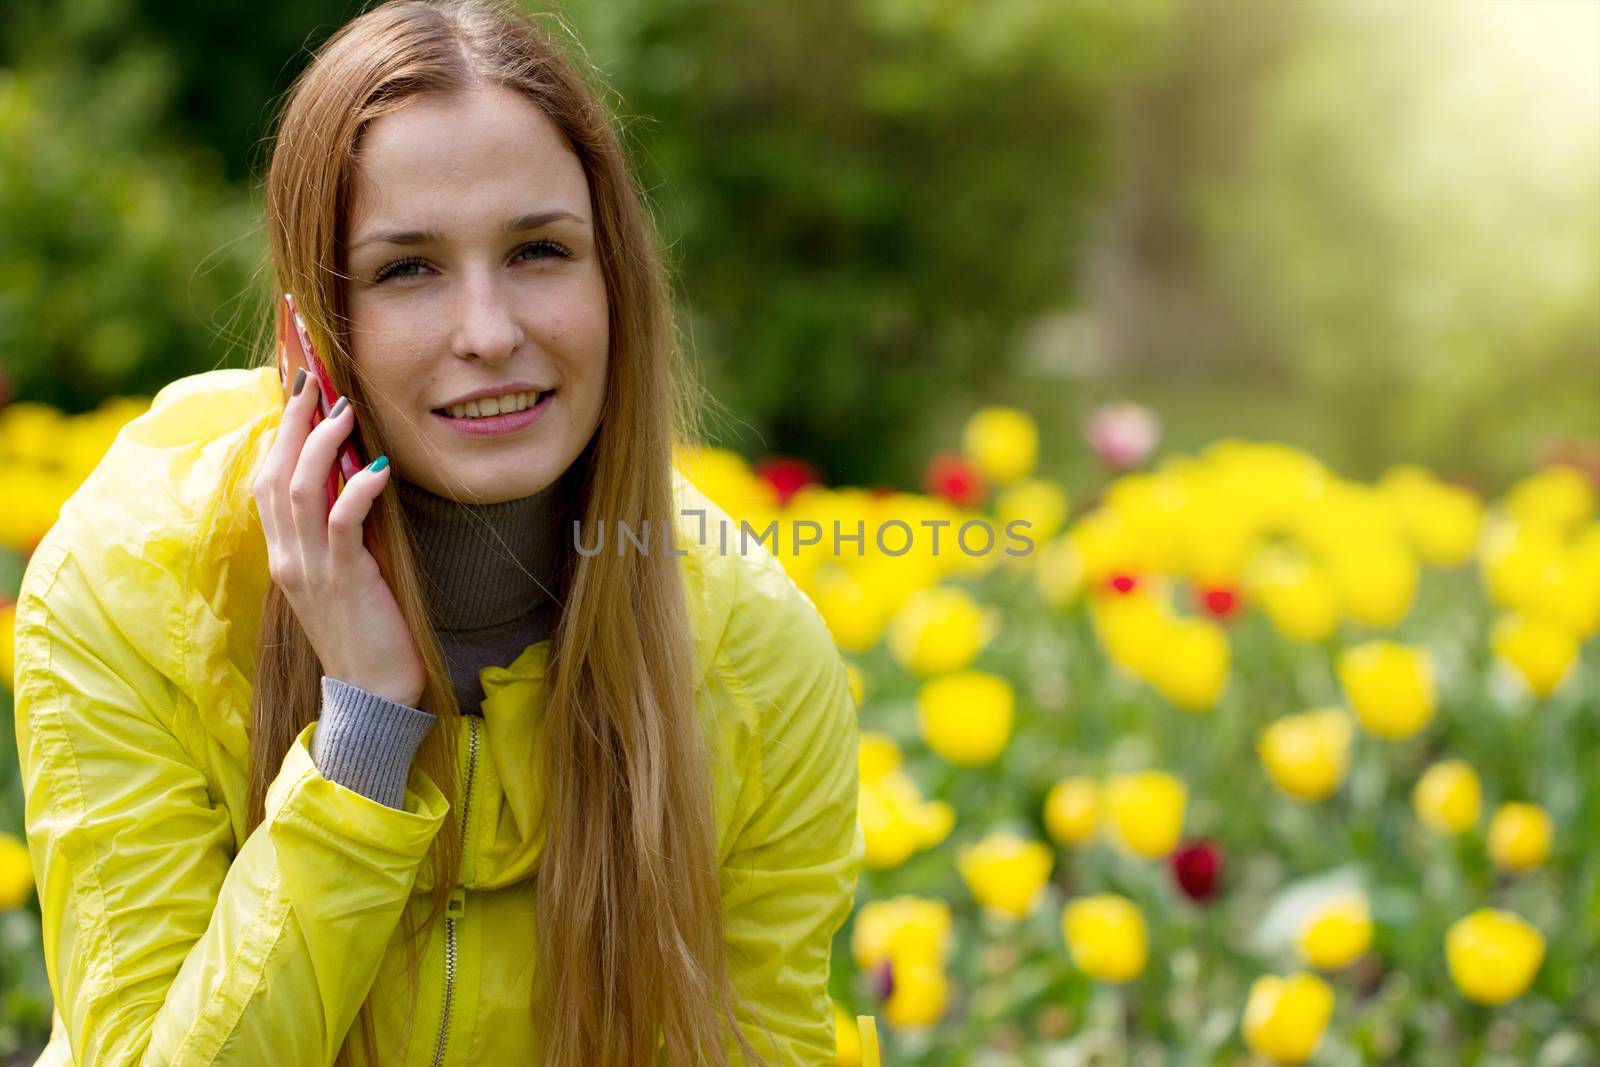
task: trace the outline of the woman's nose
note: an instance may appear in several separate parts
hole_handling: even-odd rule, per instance
[[[453,310],[455,321],[454,353],[461,358],[471,357],[491,361],[505,360],[520,347],[524,338],[512,300],[513,294],[510,287],[501,285],[496,278],[482,274],[469,275],[459,290],[459,297]]]

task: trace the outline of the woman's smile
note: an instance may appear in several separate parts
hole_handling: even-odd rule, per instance
[[[511,434],[532,426],[543,418],[557,398],[554,389],[541,392],[517,392],[497,400],[471,401],[445,409],[435,409],[432,413],[439,423],[451,431],[468,437],[495,437]]]

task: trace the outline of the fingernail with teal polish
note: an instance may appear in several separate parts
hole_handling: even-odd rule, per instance
[[[382,471],[389,465],[389,461],[386,455],[381,455],[369,465],[369,470],[376,472]]]
[[[298,369],[296,375],[292,388],[292,396],[298,396],[304,385],[307,373],[304,367]]]

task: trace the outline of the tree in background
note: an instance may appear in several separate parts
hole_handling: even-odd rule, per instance
[[[1486,484],[1502,484],[1535,461],[1551,433],[1595,435],[1600,426],[1600,66],[1595,63],[1600,6],[1568,3],[1371,5],[1313,2],[1277,6],[1222,2],[1184,6],[1172,30],[1171,64],[1125,96],[1109,225],[1095,251],[1098,290],[1089,299],[1103,317],[1114,377],[1133,392],[1192,393],[1200,433],[1264,432],[1311,446],[1348,472],[1374,476],[1388,463],[1410,458]]]
[[[680,0],[583,0],[550,20],[571,26],[594,68],[615,88],[677,269],[687,342],[703,361],[726,440],[748,451],[779,449],[812,457],[832,480],[912,480],[929,440],[965,412],[975,397],[1006,394],[1011,338],[1019,319],[1069,300],[1087,211],[1099,178],[1108,92],[1154,58],[1168,5],[924,4],[893,0],[786,5]],[[0,263],[0,346],[17,393],[79,411],[113,392],[148,393],[179,374],[240,362],[263,322],[254,281],[260,254],[259,213],[247,180],[263,166],[265,117],[313,48],[349,13],[305,3],[250,9],[114,0],[61,7],[25,0],[4,51],[0,209],[12,224]]]
[[[683,327],[723,417],[711,421],[719,440],[743,451],[803,454],[833,482],[916,484],[919,464],[977,402],[1019,403],[1058,423],[1100,400],[1132,395],[1159,409],[1173,447],[1194,448],[1222,432],[1274,437],[1309,447],[1351,474],[1409,457],[1491,485],[1526,467],[1547,431],[1591,433],[1600,421],[1600,86],[1592,52],[1597,8],[1563,3],[1391,5],[1130,2],[827,0],[805,5],[695,0],[566,0],[547,20],[614,93],[675,265]],[[180,374],[239,362],[262,331],[258,175],[270,111],[318,43],[364,4],[302,0],[248,8],[189,0],[13,0],[0,42],[0,362],[12,393],[83,411],[111,393],[148,394]],[[1067,473],[1082,451],[1069,434],[1052,435],[1047,467]]]

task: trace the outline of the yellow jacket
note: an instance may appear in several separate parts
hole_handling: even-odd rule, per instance
[[[369,991],[374,991],[382,1064],[528,1064],[528,970],[537,952],[530,884],[542,842],[535,742],[547,641],[530,646],[510,666],[483,669],[483,717],[461,716],[460,779],[471,791],[459,807],[414,767],[402,809],[386,807],[321,777],[310,758],[311,723],[288,752],[271,788],[262,824],[244,834],[251,681],[268,561],[248,482],[219,488],[224,457],[236,446],[265,451],[283,408],[274,368],[206,372],[171,383],[121,435],[32,556],[20,594],[16,623],[16,726],[26,798],[26,825],[42,908],[46,965],[58,1012],[42,1064],[329,1065]],[[734,984],[754,1008],[740,1019],[755,1046],[774,1064],[831,1064],[836,1047],[827,984],[832,939],[850,912],[864,849],[857,823],[856,721],[844,667],[817,612],[766,551],[720,553],[714,533],[700,546],[699,519],[680,517],[678,536],[692,621],[697,703],[712,749],[720,876]],[[402,907],[423,918],[434,876],[424,853],[446,818],[467,818],[460,883],[449,912],[427,938],[416,1005],[409,1004],[398,927]],[[675,473],[679,508],[705,508],[712,526],[724,514]],[[243,518],[204,539],[221,506]]]

